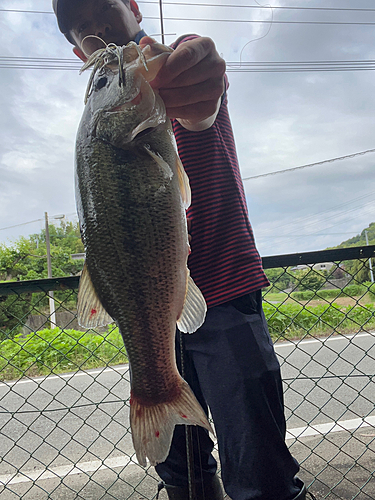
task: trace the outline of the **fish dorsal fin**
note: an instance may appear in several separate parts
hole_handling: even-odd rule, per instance
[[[79,325],[85,328],[93,328],[101,326],[105,326],[114,321],[108,314],[102,305],[98,297],[91,280],[88,270],[86,262],[85,263],[80,279],[77,304],[77,317]]]
[[[177,326],[180,331],[184,333],[194,333],[204,322],[207,310],[207,306],[202,293],[193,280],[190,275],[189,270],[187,270],[188,274],[186,295],[182,312],[177,322]]]

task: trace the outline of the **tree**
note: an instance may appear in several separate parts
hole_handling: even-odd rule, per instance
[[[48,278],[45,229],[38,234],[34,234],[27,238],[22,237],[9,246],[0,245],[0,281],[13,281]],[[83,260],[73,260],[70,254],[83,253],[84,249],[80,236],[78,224],[63,221],[58,228],[52,225],[49,227],[52,270],[52,276],[57,277],[75,275],[83,268]],[[28,316],[32,311],[41,310],[48,307],[48,297],[43,293],[0,296],[0,341],[9,336],[13,336],[20,331]],[[66,300],[71,294],[70,290],[56,292],[54,297],[60,300]]]
[[[7,246],[3,244],[0,247],[0,281],[10,281],[47,278],[48,274],[45,229],[38,234],[34,234],[27,238],[22,237],[11,245]],[[73,260],[70,255],[84,252],[84,248],[80,236],[79,228],[77,223],[61,221],[59,228],[51,225],[49,229],[50,235],[50,245],[52,268],[52,276],[59,277],[73,275],[77,274],[83,267],[83,260]]]
[[[317,271],[313,269],[304,269],[295,273],[296,278],[296,282],[300,291],[310,290],[315,291],[320,289],[326,280],[326,275],[322,272]]]
[[[294,279],[289,272],[284,270],[283,268],[274,268],[270,269],[265,269],[265,273],[272,286],[272,291],[276,291],[275,292],[284,290],[290,286],[294,281]]]

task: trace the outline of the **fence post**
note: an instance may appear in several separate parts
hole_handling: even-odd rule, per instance
[[[49,213],[45,212],[45,224],[46,242],[47,264],[48,278],[52,278],[52,268],[51,261],[50,244],[49,231],[48,218],[48,214]],[[50,318],[50,322],[51,328],[56,327],[56,316],[55,311],[54,292],[49,290],[48,294],[49,298]]]

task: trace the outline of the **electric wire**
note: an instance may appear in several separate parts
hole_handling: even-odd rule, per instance
[[[179,2],[163,1],[164,5],[176,6],[201,7],[229,8],[252,9],[267,9],[271,8],[277,10],[313,11],[344,12],[375,12],[375,8],[353,8],[331,7],[310,7],[288,6],[269,5],[271,6],[256,5],[222,4],[214,3]],[[53,11],[28,10],[20,9],[0,8],[0,11],[9,12],[14,12],[38,14],[49,14],[54,15]],[[141,4],[158,5],[158,0],[139,0],[138,3]]]
[[[333,162],[347,159],[365,155],[365,154],[374,153],[375,149],[371,149],[363,151],[343,156],[325,160],[318,162],[313,163],[295,167],[288,168],[276,171],[260,174],[254,176],[250,176],[242,178],[243,181],[265,177],[284,173],[303,169],[321,165],[328,163],[333,163]]]
[[[290,24],[325,25],[348,25],[371,26],[375,25],[375,22],[367,21],[363,22],[343,21],[308,21],[278,20],[273,20],[272,24]],[[164,20],[169,21],[176,21],[207,22],[213,22],[236,23],[253,23],[257,24],[262,23],[269,23],[269,20],[262,20],[230,19],[197,18],[173,17],[164,17]],[[0,9],[0,12],[28,13],[37,14],[54,14],[53,12],[45,11],[19,10],[17,9]],[[143,19],[160,21],[160,16],[148,16],[144,15]],[[260,6],[256,8],[261,8]]]
[[[256,24],[269,23],[269,20],[257,20],[235,19],[223,19],[201,18],[170,17],[164,17],[164,20],[169,21],[184,21],[197,22],[209,22],[232,23],[252,23]],[[363,22],[328,21],[304,21],[282,20],[273,20],[272,23],[275,24],[292,24],[315,25],[350,25],[367,26],[371,26],[375,25],[375,22],[367,21]],[[159,20],[159,17],[155,16],[144,16],[143,19],[155,20]]]
[[[332,71],[356,71],[375,70],[375,60],[371,59],[367,60],[330,60],[292,61],[261,61],[243,62],[227,61],[227,73],[241,73],[252,72],[256,73],[273,72],[312,72],[323,71],[327,72]],[[0,56],[0,68],[5,69],[35,69],[58,70],[79,70],[83,64],[80,60],[72,58],[27,57],[15,56]]]
[[[358,217],[362,217],[363,215],[374,214],[375,210],[375,207],[368,207],[366,210],[360,209],[361,211],[358,215],[350,217],[345,217],[344,221],[335,221],[334,224],[329,225],[326,227],[315,231],[304,233],[298,230],[298,234],[292,233],[286,234],[280,237],[274,236],[275,240],[277,238],[281,239],[288,238],[289,242],[304,238],[313,236],[317,237],[321,236],[319,233],[324,230],[328,230],[332,228],[336,228],[342,224],[346,224],[351,221],[358,219]],[[257,239],[262,239],[262,236],[257,233]],[[341,215],[345,215],[345,213],[337,214],[337,218]],[[318,220],[317,223],[322,224],[322,222]],[[274,245],[274,240],[272,244]]]
[[[12,229],[13,228],[22,226],[37,222],[41,221],[45,221],[45,217],[41,218],[25,222],[21,223],[6,227],[0,228],[0,232],[2,230]],[[71,213],[65,214],[66,217],[70,216],[74,216],[77,214],[75,212]],[[53,219],[57,217],[57,215],[59,215],[61,214],[56,214],[56,215],[48,216],[49,219]]]
[[[295,226],[299,226],[306,223],[307,221],[321,217],[328,213],[334,212],[332,211],[342,209],[342,207],[346,207],[350,204],[363,200],[369,197],[374,197],[375,192],[373,191],[365,195],[360,196],[350,200],[347,200],[343,203],[338,204],[331,207],[325,210],[313,213],[308,215],[304,217],[300,217],[290,222],[283,224],[278,224],[277,229],[286,229],[288,232],[288,228],[293,231]],[[273,228],[266,230],[266,232],[271,232],[275,229]],[[362,204],[359,207],[360,210],[363,206]]]
[[[209,7],[234,8],[257,9],[267,9],[271,8],[277,10],[296,10],[319,11],[340,11],[344,12],[348,11],[353,12],[375,12],[375,8],[351,8],[329,7],[310,7],[288,6],[268,5],[270,6],[256,5],[249,5],[229,4],[207,3],[179,2],[163,1],[163,5],[180,6],[184,6]],[[139,0],[139,4],[157,4],[157,1],[147,0]]]

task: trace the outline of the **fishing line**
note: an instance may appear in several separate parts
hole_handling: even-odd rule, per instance
[[[187,457],[188,479],[189,496],[189,500],[196,500],[195,477],[194,466],[193,445],[192,426],[188,425],[185,425],[186,449]],[[185,372],[184,349],[184,342],[183,335],[181,331],[179,331],[180,348],[181,370],[181,374],[183,379],[185,379]],[[202,486],[203,489],[203,483]]]
[[[242,54],[244,49],[251,43],[262,39],[266,37],[269,33],[272,27],[273,21],[273,10],[272,6],[268,4],[266,5],[260,5],[257,0],[254,0],[260,8],[270,8],[271,10],[271,20],[269,23],[269,27],[267,31],[264,35],[260,37],[249,41],[245,44],[241,50],[240,55],[240,68],[242,64]]]
[[[162,44],[165,44],[164,29],[163,15],[163,11],[162,0],[159,0],[159,6],[160,18],[161,32]]]

